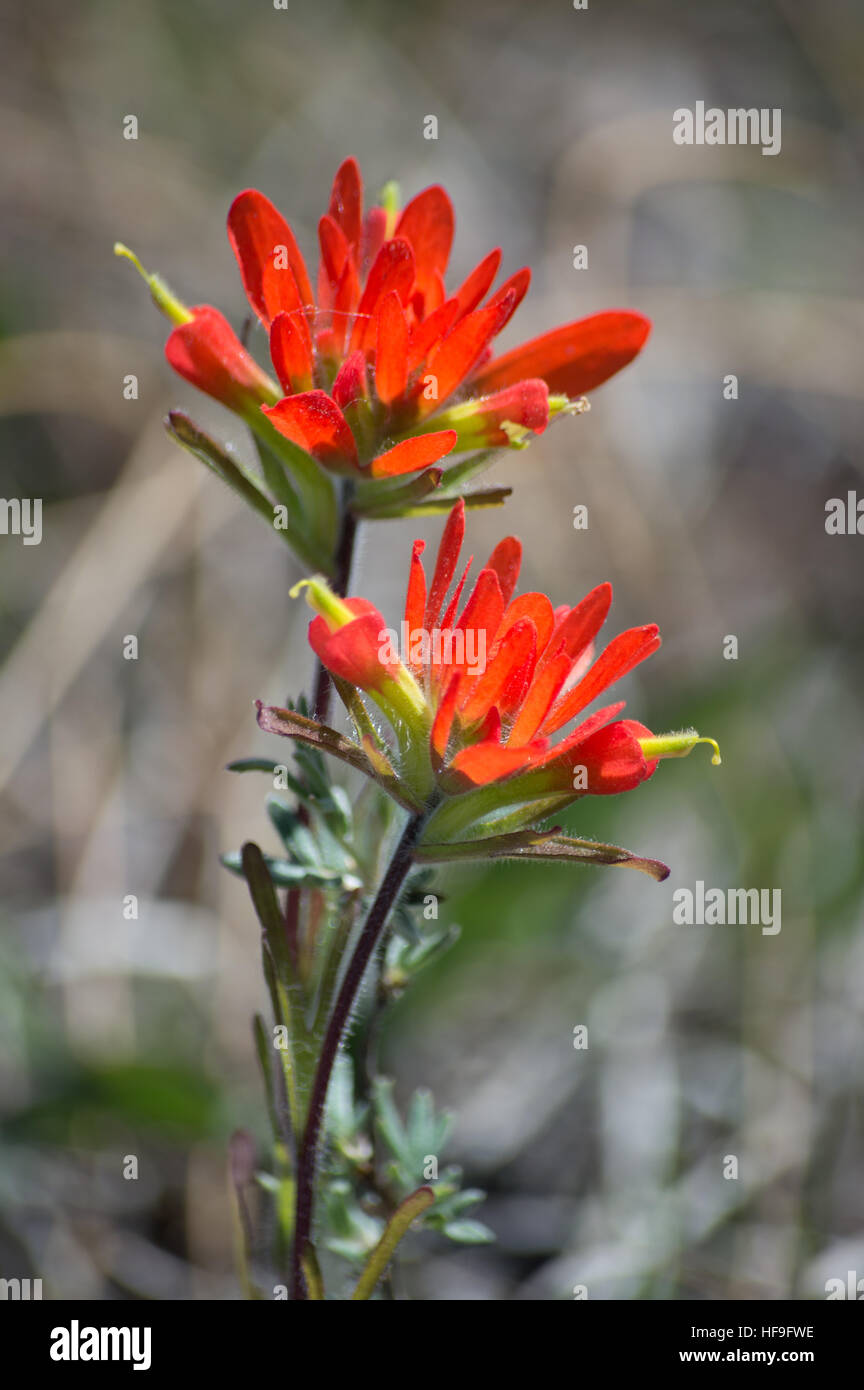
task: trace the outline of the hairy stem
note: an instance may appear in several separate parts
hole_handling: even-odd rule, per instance
[[[425,820],[425,814],[417,814],[407,823],[373,902],[346,970],[330,1017],[320,1052],[311,1092],[306,1122],[298,1153],[292,1282],[292,1299],[303,1299],[306,1295],[302,1258],[309,1240],[313,1215],[315,1179],[321,1130],[331,1075],[343,1036],[367,968],[413,860],[413,852]]]

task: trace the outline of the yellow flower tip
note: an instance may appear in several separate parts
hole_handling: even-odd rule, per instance
[[[173,323],[178,326],[191,321],[194,317],[185,304],[180,301],[163,280],[156,274],[146,271],[137,255],[123,243],[115,242],[113,250],[116,256],[126,259],[133,265],[148,286],[154,302],[163,314]]]
[[[379,195],[379,206],[384,209],[386,214],[385,235],[387,239],[392,238],[401,209],[401,193],[399,183],[391,179],[382,188]]]
[[[301,579],[289,591],[290,598],[296,598],[306,589],[306,601],[315,612],[323,618],[332,632],[337,630],[353,620],[357,615],[333,592],[323,575],[316,575],[310,578]]]
[[[687,757],[697,744],[709,744],[714,750],[711,761],[714,766],[721,766],[722,760],[718,744],[713,738],[701,736],[694,730],[685,730],[656,737],[639,740],[644,755],[649,760],[667,757]]]
[[[718,743],[713,739],[709,737],[702,737],[697,740],[697,742],[709,744],[714,750],[711,760],[712,765],[717,766],[722,765],[722,758],[720,752]]]
[[[115,256],[127,259],[132,263],[142,277],[146,280],[149,278],[140,261],[133,251],[119,241],[115,243],[113,248]]]

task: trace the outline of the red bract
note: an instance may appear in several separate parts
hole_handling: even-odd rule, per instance
[[[656,624],[629,629],[613,638],[595,660],[594,643],[611,606],[611,585],[601,583],[573,607],[555,607],[542,592],[514,596],[521,563],[521,543],[513,536],[500,541],[466,593],[471,560],[459,571],[466,507],[461,498],[448,517],[430,580],[421,561],[425,543],[415,540],[410,563],[404,614],[397,632],[367,599],[338,597],[321,577],[299,582],[316,614],[309,628],[309,642],[320,661],[332,674],[358,734],[357,743],[298,712],[259,705],[259,722],[265,730],[310,743],[374,779],[390,796],[424,820],[416,855],[429,861],[477,857],[559,858],[635,867],[662,879],[668,870],[622,849],[537,829],[543,819],[586,795],[606,795],[630,791],[652,776],[660,758],[687,756],[699,742],[712,744],[715,764],[721,760],[715,743],[692,730],[656,736],[642,723],[620,718],[623,701],[586,713],[595,700],[661,646]],[[391,722],[396,747],[388,747],[374,728],[358,692],[367,693]]]
[[[356,160],[347,159],[336,174],[328,209],[319,222],[320,265],[313,280],[287,221],[262,193],[249,189],[236,197],[228,215],[228,231],[251,307],[268,332],[271,360],[285,397],[277,402],[257,378],[251,387],[274,427],[328,469],[356,477],[384,478],[428,469],[454,450],[521,444],[588,390],[593,390],[632,360],[644,344],[651,325],[641,314],[615,310],[566,325],[495,359],[491,347],[527,292],[531,273],[523,268],[493,291],[502,252],[493,250],[459,287],[447,290],[446,278],[455,221],[449,196],[439,185],[422,190],[400,213],[380,206],[364,210],[362,179]],[[189,380],[234,408],[249,401],[251,360],[213,311],[195,310],[195,320],[176,329],[169,340],[168,359]],[[237,383],[226,381],[232,357],[238,365]]]
[[[272,383],[241,343],[224,316],[211,306],[193,306],[189,321],[178,326],[170,335],[166,345],[166,356],[172,367],[182,376],[240,414],[249,413],[274,397]]]
[[[463,599],[469,564],[457,579],[464,528],[464,503],[460,501],[449,514],[430,584],[421,561],[423,542],[414,542],[404,615],[398,636],[389,630],[382,615],[364,599],[330,604],[313,583],[310,600],[320,613],[309,626],[309,642],[322,663],[340,679],[370,694],[398,726],[405,726],[415,746],[420,728],[428,744],[428,762],[437,785],[450,794],[520,775],[520,790],[529,796],[608,794],[630,790],[654,773],[657,761],[646,757],[639,740],[655,737],[643,725],[615,719],[624,705],[615,703],[585,718],[557,745],[552,737],[584,712],[597,697],[660,647],[659,630],[653,624],[623,632],[593,662],[593,646],[611,605],[611,585],[601,584],[575,606],[555,609],[542,592],[513,597],[521,561],[521,545],[514,536],[501,541]]]

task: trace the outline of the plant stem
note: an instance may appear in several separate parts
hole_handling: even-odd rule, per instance
[[[292,1299],[303,1299],[306,1295],[302,1258],[310,1236],[313,1212],[315,1179],[320,1135],[331,1075],[337,1054],[368,965],[413,860],[413,851],[425,822],[425,812],[411,818],[407,823],[370,909],[342,981],[330,1018],[321,1048],[310,1097],[306,1122],[298,1153],[292,1282]]]
[[[337,595],[345,598],[350,583],[357,528],[357,519],[350,505],[350,499],[347,495],[342,498],[342,516],[335,560],[335,572],[333,587]],[[312,712],[315,719],[320,723],[328,723],[329,719],[332,684],[330,673],[319,661],[316,667]]]

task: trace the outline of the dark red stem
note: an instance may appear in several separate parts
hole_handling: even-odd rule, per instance
[[[292,1299],[303,1299],[306,1295],[301,1259],[310,1237],[314,1204],[314,1191],[320,1136],[331,1075],[338,1051],[368,965],[412,862],[414,849],[425,821],[425,814],[413,816],[406,825],[368,914],[340,987],[323,1042],[313,1083],[307,1119],[298,1155],[292,1278]]]

